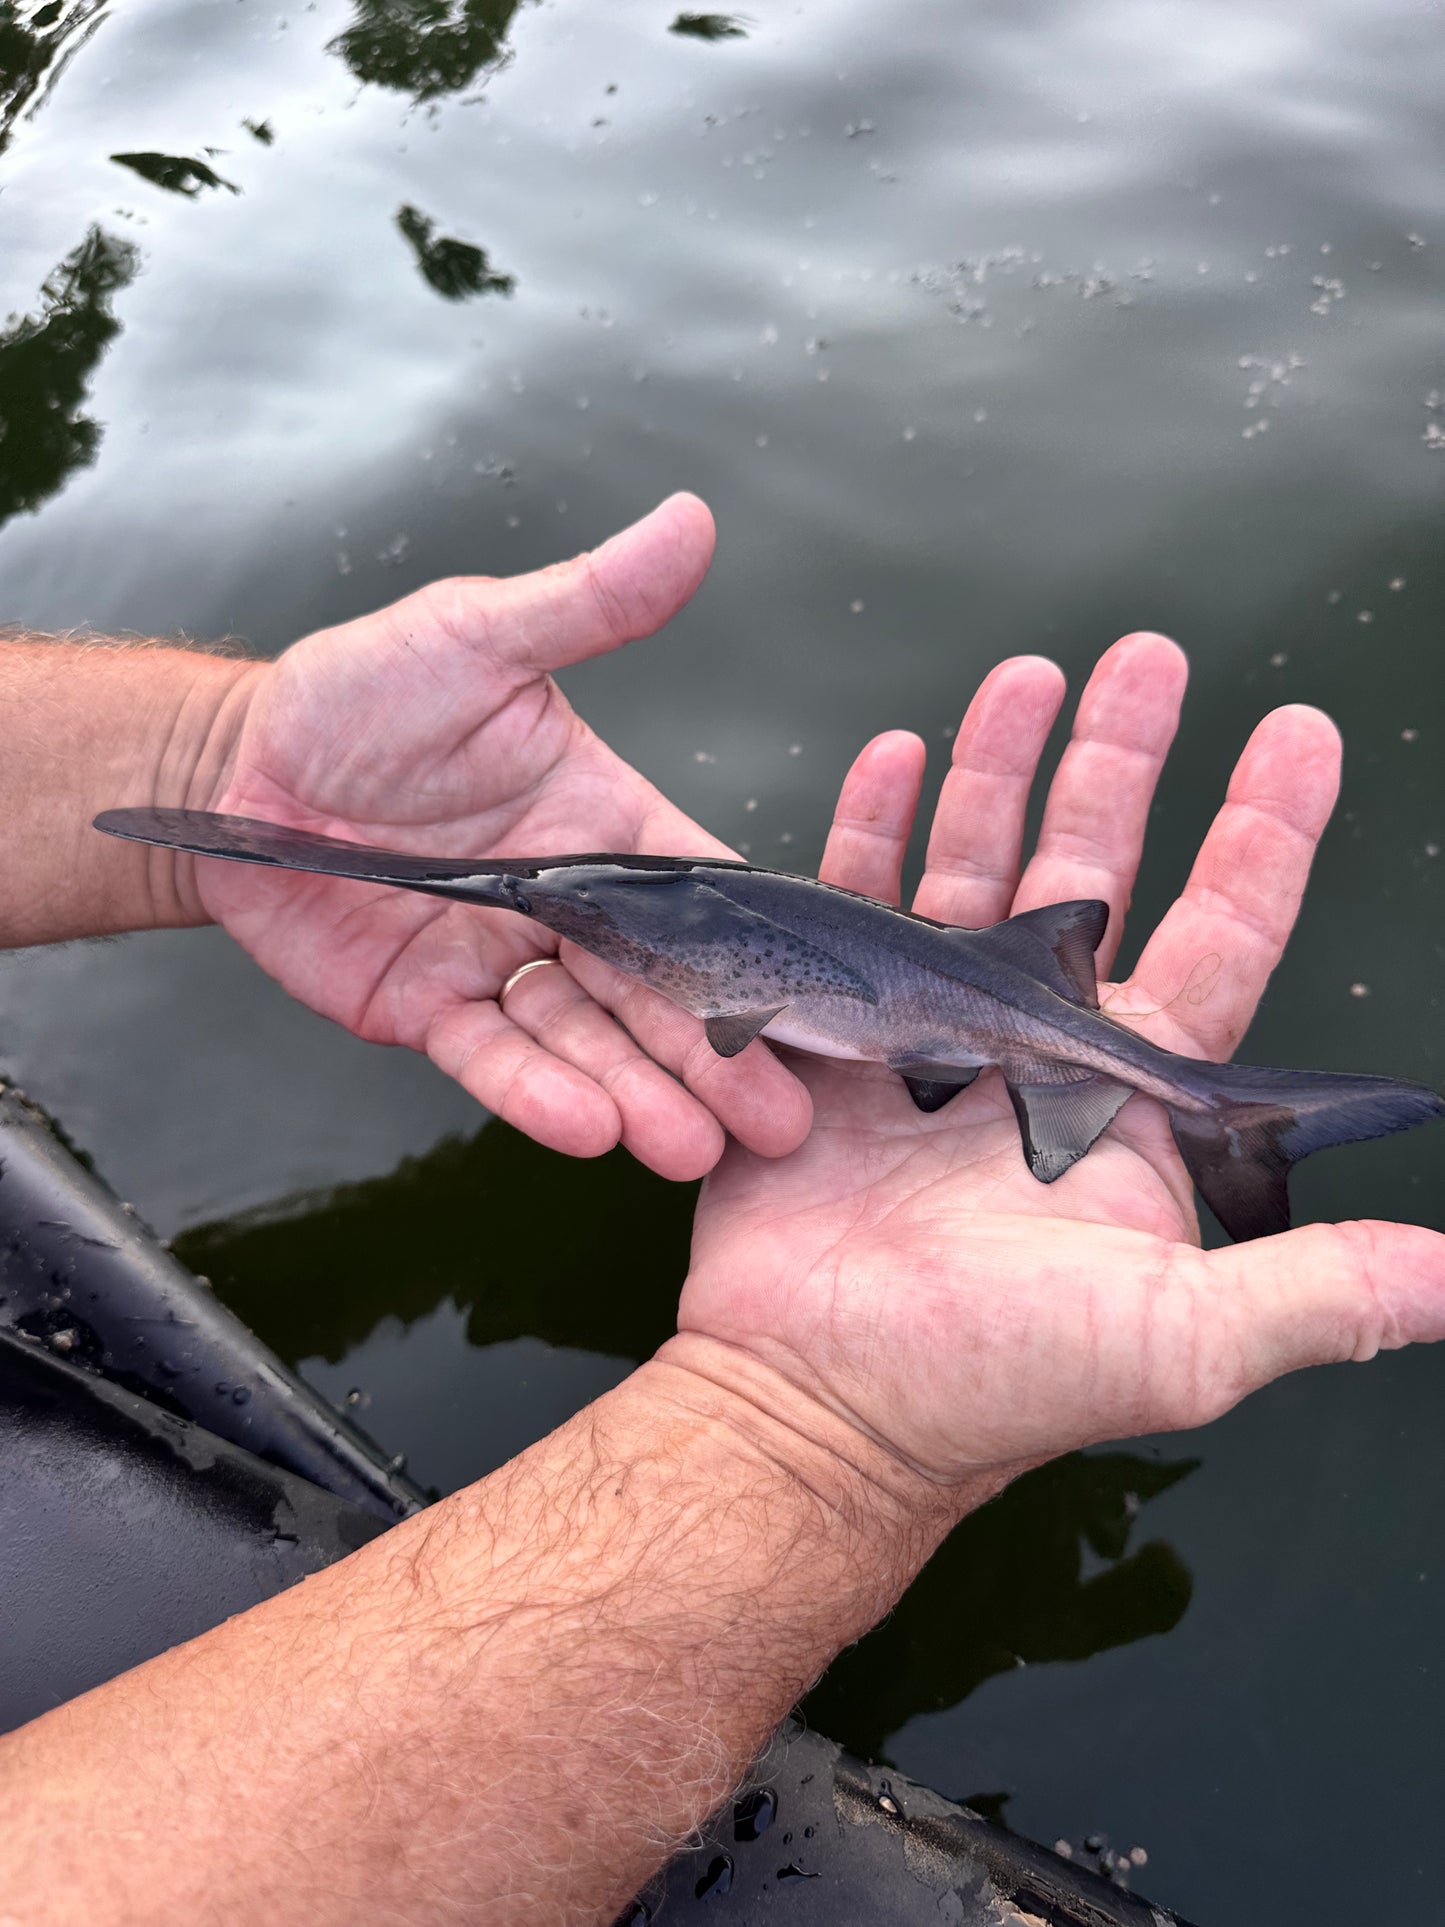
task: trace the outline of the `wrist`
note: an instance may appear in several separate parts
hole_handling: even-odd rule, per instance
[[[831,1529],[841,1544],[852,1544],[876,1586],[876,1600],[859,1599],[864,1627],[888,1610],[955,1523],[1005,1487],[1007,1473],[982,1472],[949,1484],[931,1478],[790,1377],[745,1348],[696,1332],[682,1332],[665,1343],[645,1372],[657,1374],[673,1404],[705,1416],[741,1455],[769,1464],[805,1496],[822,1529]]]
[[[247,713],[270,664],[183,652],[166,652],[176,673],[176,700],[148,768],[139,772],[137,787],[148,790],[147,800],[162,806],[214,810],[232,781]],[[193,925],[211,921],[196,885],[196,860],[187,854],[152,846],[132,845],[143,867],[151,928]]]

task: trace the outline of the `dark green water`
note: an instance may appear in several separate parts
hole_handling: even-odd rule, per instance
[[[1271,702],[1318,701],[1347,727],[1347,787],[1299,933],[1247,1046],[1255,1060],[1445,1079],[1440,511],[1445,472],[1445,18],[1407,0],[1266,0],[1237,4],[751,4],[740,36],[676,35],[665,3],[361,0],[282,10],[251,0],[0,0],[0,354],[0,621],[243,637],[260,653],[446,572],[523,570],[590,543],[681,484],[713,503],[723,539],[711,583],[666,639],[572,675],[568,687],[603,733],[716,830],[772,864],[812,865],[850,752],[879,726],[916,726],[943,757],[972,683],[1003,652],[1052,652],[1075,677],[1124,628],[1165,627],[1191,650],[1196,681],[1137,901],[1141,929],[1176,889],[1238,746]],[[1006,1817],[1044,1840],[1099,1831],[1150,1853],[1139,1885],[1207,1923],[1432,1917],[1445,1764],[1445,1357],[1421,1352],[1287,1381],[1205,1432],[1065,1462],[966,1524],[887,1626],[833,1669],[810,1710],[819,1725],[957,1795],[1007,1794]],[[619,1161],[570,1166],[492,1127],[423,1064],[360,1047],[290,1004],[212,932],[19,955],[0,964],[0,1057],[266,1336],[440,1488],[476,1476],[612,1382],[664,1335],[685,1257],[689,1199]],[[1402,1215],[1441,1225],[1444,1139],[1428,1132],[1315,1159],[1296,1184],[1300,1216]]]

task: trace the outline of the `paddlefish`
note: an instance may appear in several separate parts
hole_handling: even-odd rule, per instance
[[[1133,1091],[1162,1103],[1193,1183],[1227,1233],[1239,1241],[1289,1228],[1288,1171],[1298,1159],[1323,1147],[1382,1136],[1445,1114],[1445,1100],[1431,1089],[1381,1077],[1273,1069],[1199,1061],[1158,1047],[1099,1009],[1094,956],[1108,922],[1108,905],[1095,899],[1056,904],[977,930],[945,925],[826,883],[737,861],[609,854],[485,860],[420,856],[375,849],[258,820],[192,810],[135,808],[106,811],[94,821],[102,832],[201,855],[366,881],[521,914],[639,980],[702,1020],[713,1050],[731,1058],[758,1035],[826,1057],[883,1063],[899,1074],[920,1111],[936,1112],[992,1065],[1001,1073],[1018,1120],[1024,1155],[1035,1178],[1051,1184],[1089,1151]]]

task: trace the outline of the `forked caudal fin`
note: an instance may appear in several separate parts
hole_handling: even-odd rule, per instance
[[[1210,1070],[1213,1101],[1206,1113],[1169,1109],[1173,1135],[1196,1187],[1231,1239],[1242,1241],[1287,1230],[1291,1224],[1287,1185],[1289,1169],[1302,1157],[1328,1146],[1375,1138],[1445,1115],[1445,1100],[1428,1088],[1379,1077],[1221,1065]]]

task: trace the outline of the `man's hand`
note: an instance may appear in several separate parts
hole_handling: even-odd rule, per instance
[[[432,585],[386,610],[302,641],[256,674],[230,713],[235,745],[205,805],[364,842],[442,855],[556,855],[588,851],[729,854],[600,741],[573,711],[548,673],[654,632],[680,609],[701,583],[714,545],[711,515],[697,499],[680,494],[592,554],[520,579],[457,579]],[[595,1156],[619,1142],[668,1178],[698,1177],[718,1160],[727,1131],[765,1158],[791,1150],[804,1138],[810,1115],[806,1089],[761,1045],[728,1063],[708,1047],[700,1023],[614,971],[588,971],[589,993],[566,968],[530,972],[498,1003],[506,978],[523,963],[556,953],[553,940],[525,919],[350,882],[201,861],[194,881],[200,904],[297,997],[366,1038],[421,1049],[491,1109],[533,1137],[570,1155]]]
[[[732,1147],[703,1190],[673,1360],[755,1388],[760,1362],[789,1383],[781,1403],[796,1424],[795,1391],[888,1450],[933,1488],[1011,1472],[1090,1442],[1204,1423],[1285,1371],[1445,1335],[1445,1237],[1385,1222],[1314,1227],[1204,1255],[1200,1250],[1191,1189],[1161,1108],[1135,1095],[1096,1147],[1051,1187],[1035,1182],[1023,1159],[1014,1114],[995,1072],[931,1116],[916,1111],[898,1079],[883,1069],[792,1057],[814,1094],[815,1128],[801,1151],[775,1165]],[[1128,636],[1105,655],[1089,681],[1028,868],[1020,862],[1026,800],[1064,689],[1059,670],[1038,658],[1013,659],[989,675],[962,724],[936,817],[916,909],[941,921],[978,927],[1032,907],[1084,897],[1107,898],[1113,915],[1098,961],[1105,975],[1118,947],[1155,783],[1174,731],[1186,673],[1182,653],[1162,636]],[[1246,748],[1184,892],[1149,940],[1131,981],[1100,993],[1106,1009],[1167,1049],[1222,1061],[1240,1042],[1289,933],[1338,784],[1339,736],[1320,712],[1293,706],[1267,716]],[[867,746],[844,786],[822,873],[829,880],[894,902],[922,778],[923,745],[894,733]]]

